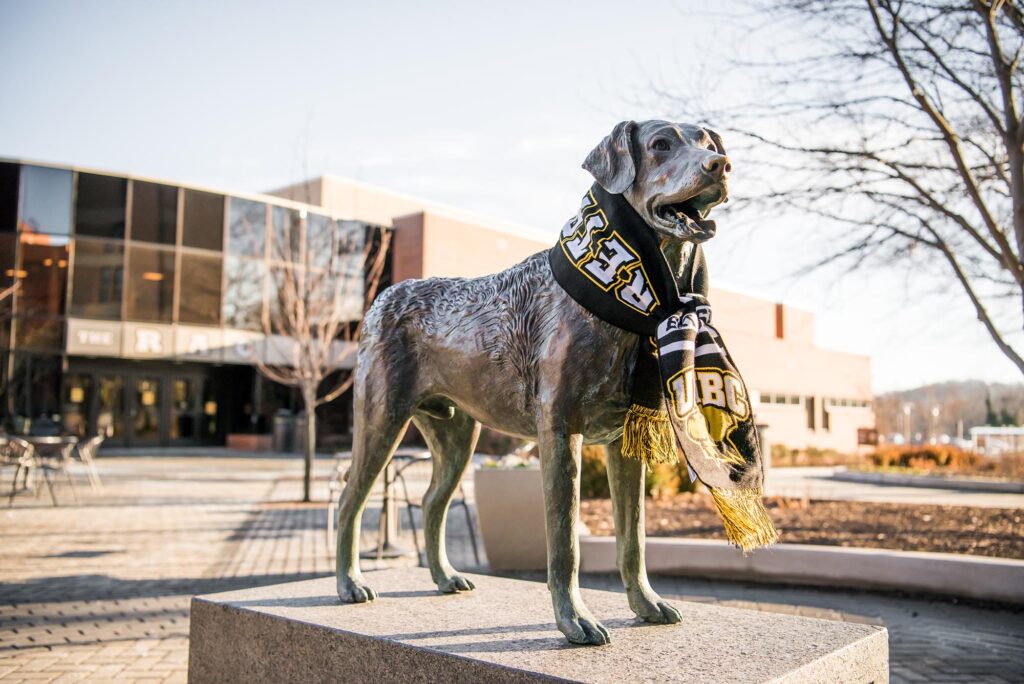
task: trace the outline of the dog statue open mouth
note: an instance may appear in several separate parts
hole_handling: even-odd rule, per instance
[[[579,553],[577,535],[581,444],[606,444],[621,572],[629,604],[638,617],[653,623],[679,623],[681,614],[652,591],[644,565],[644,462],[622,456],[623,430],[643,339],[588,312],[556,282],[547,252],[541,252],[502,272],[482,278],[436,278],[403,281],[384,291],[367,313],[355,372],[353,465],[340,501],[336,588],[343,602],[365,602],[377,597],[359,570],[358,539],[362,512],[372,487],[411,420],[422,433],[433,455],[433,476],[423,505],[426,555],[430,572],[441,593],[470,591],[474,585],[451,566],[444,547],[446,513],[453,494],[473,454],[481,424],[538,443],[545,494],[549,584],[557,625],[571,643],[608,644],[609,634],[583,603],[578,588]],[[707,213],[727,198],[730,163],[719,135],[707,128],[661,121],[621,122],[589,155],[583,165],[606,192],[623,197],[638,217],[639,230],[654,230],[654,250],[674,274],[694,269],[695,244],[714,236],[716,226]],[[590,257],[603,259],[616,296],[639,302],[644,294],[634,283],[638,269],[626,265],[628,250],[614,251],[610,236]]]
[[[654,215],[674,237],[684,239],[688,238],[696,242],[702,242],[714,236],[716,231],[716,222],[707,218],[712,208],[728,199],[727,183],[719,182],[696,194],[679,199],[673,198],[664,198],[655,203]]]

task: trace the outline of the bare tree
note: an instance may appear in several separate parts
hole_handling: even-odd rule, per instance
[[[263,310],[262,324],[267,340],[267,354],[255,358],[256,367],[269,380],[299,389],[302,398],[306,431],[304,457],[303,501],[310,501],[312,467],[316,448],[316,409],[342,395],[353,383],[353,375],[341,369],[344,361],[351,359],[361,330],[363,313],[376,294],[383,274],[390,237],[389,229],[368,227],[358,222],[336,221],[314,214],[301,218],[298,212],[288,212],[282,230],[271,230],[270,252],[269,303]]]
[[[693,95],[658,86],[659,94],[687,114],[728,132],[768,181],[747,207],[773,207],[794,219],[811,217],[814,227],[831,226],[828,255],[810,268],[839,261],[852,268],[870,264],[888,264],[910,272],[929,272],[949,290],[965,294],[990,338],[1024,375],[1021,340],[1024,321],[1024,128],[1020,61],[1024,50],[1024,11],[1020,0],[785,0],[769,3],[755,0],[753,17],[767,17],[777,48],[769,59],[733,60],[730,65],[761,90],[755,99],[719,107],[700,106]],[[802,36],[791,44],[777,38],[781,35]]]

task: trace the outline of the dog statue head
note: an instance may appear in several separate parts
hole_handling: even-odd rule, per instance
[[[651,120],[642,122],[624,121],[616,125],[611,133],[590,152],[582,165],[606,191],[623,196],[648,225],[662,237],[702,242],[715,236],[716,223],[706,218],[711,208],[727,200],[728,175],[732,168],[720,136],[712,130],[689,124]]]

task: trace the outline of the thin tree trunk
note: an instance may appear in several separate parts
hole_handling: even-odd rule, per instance
[[[316,416],[315,401],[313,397],[305,397],[306,434],[304,456],[303,502],[311,502],[311,484],[316,445]]]

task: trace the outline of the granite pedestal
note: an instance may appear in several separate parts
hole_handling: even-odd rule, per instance
[[[550,596],[545,584],[472,574],[477,591],[454,595],[439,595],[424,568],[402,568],[366,573],[367,582],[381,594],[376,603],[345,605],[338,603],[333,577],[197,597],[192,601],[189,676],[191,684],[214,682],[514,682],[541,681],[630,682],[634,681],[737,682],[888,682],[888,642],[885,628],[677,601],[684,622],[671,626],[648,625],[635,619],[622,593],[582,590],[587,605],[612,633],[612,645],[601,647],[571,646],[554,626]]]

